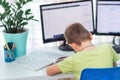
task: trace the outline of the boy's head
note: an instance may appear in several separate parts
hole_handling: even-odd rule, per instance
[[[66,40],[68,43],[69,44],[74,43],[80,46],[82,44],[80,43],[88,40],[91,40],[90,33],[84,28],[82,24],[78,23],[73,23],[75,24],[72,24],[69,26],[68,27],[65,31],[64,35]]]

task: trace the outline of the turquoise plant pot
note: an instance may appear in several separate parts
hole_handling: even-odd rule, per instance
[[[28,33],[28,29],[26,32],[13,34],[11,33],[7,33],[3,32],[5,40],[7,41],[5,42],[13,42],[17,45],[16,46],[14,54],[16,58],[23,56],[26,54],[26,46]]]

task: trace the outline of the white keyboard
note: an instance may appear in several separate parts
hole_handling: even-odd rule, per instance
[[[22,57],[16,59],[13,63],[14,63],[23,67],[36,71],[40,69],[44,68],[51,64],[55,62],[57,58],[64,56],[62,55],[57,53],[49,52],[51,51],[47,52],[49,51],[38,50],[40,51],[37,50],[35,51],[33,51],[29,54]]]

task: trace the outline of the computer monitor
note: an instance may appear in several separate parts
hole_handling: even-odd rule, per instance
[[[120,35],[120,0],[98,0],[97,3],[97,17],[96,15],[97,20],[96,18],[97,21],[96,24],[97,22],[96,27],[97,25],[96,30],[96,34],[101,35],[118,35],[116,36]]]
[[[73,23],[78,22],[82,24],[87,30],[93,33],[94,33],[94,29],[93,25],[94,25],[93,11],[92,0],[84,0],[82,1],[74,1],[66,2],[58,3],[46,4],[40,5],[41,22],[42,27],[42,31],[43,41],[44,43],[57,41],[64,40],[65,40],[64,37],[64,32],[68,25],[72,24]]]

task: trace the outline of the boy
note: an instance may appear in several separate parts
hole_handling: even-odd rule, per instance
[[[80,79],[80,75],[83,69],[88,68],[103,68],[112,67],[116,66],[116,61],[118,60],[118,56],[111,46],[108,44],[107,44],[96,46],[91,43],[92,38],[92,34],[87,31],[80,23],[73,23],[75,24],[71,24],[65,31],[65,38],[68,44],[73,48],[76,53],[77,54],[74,54],[60,62],[56,64],[49,66],[46,71],[48,75],[54,75],[60,73],[60,72],[65,73],[71,72],[75,76],[76,80],[79,80]]]

